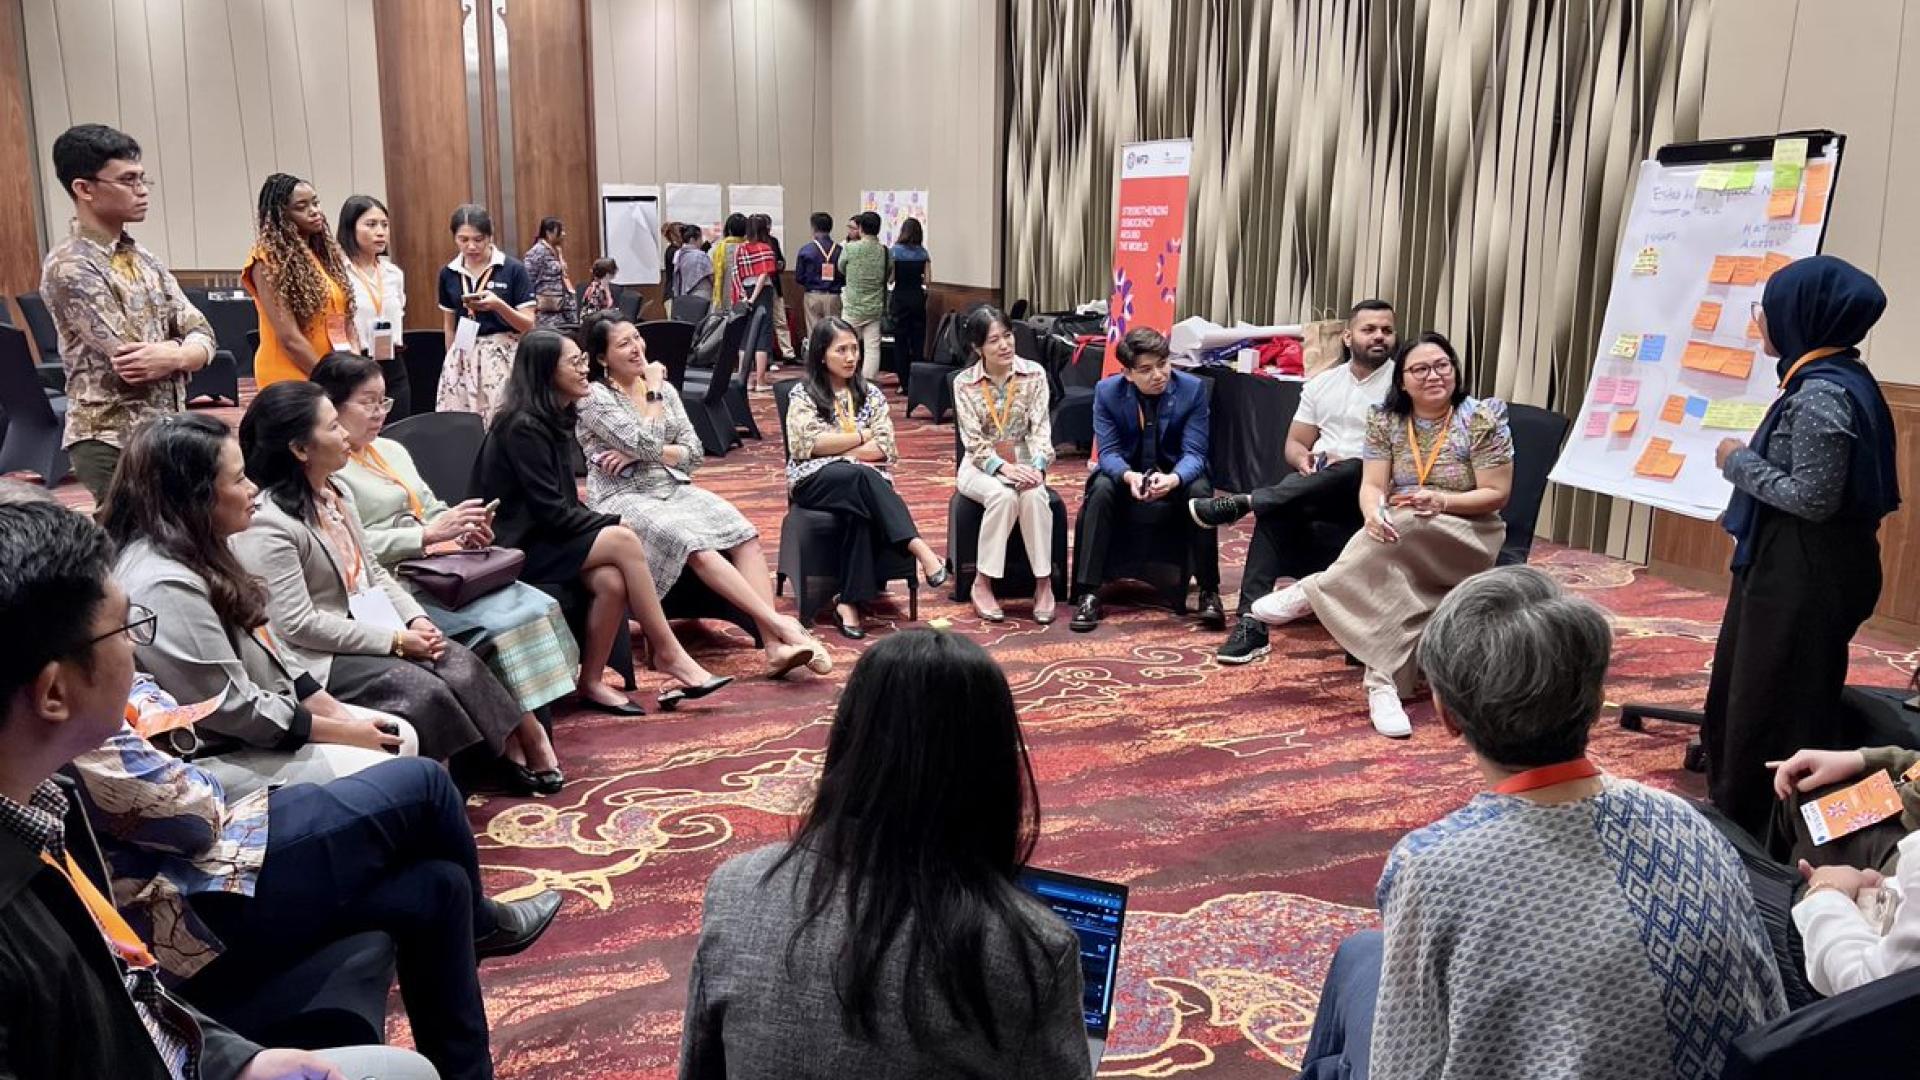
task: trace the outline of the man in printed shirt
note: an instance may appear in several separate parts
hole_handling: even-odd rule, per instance
[[[84,517],[41,497],[22,497],[0,485],[0,1002],[0,1075],[15,1077],[75,1076],[175,1080],[346,1080],[343,1067],[355,1077],[420,1080],[436,1075],[418,1056],[380,1046],[319,1053],[263,1049],[192,1009],[161,986],[154,958],[105,898],[105,874],[87,822],[55,773],[77,756],[98,746],[122,724],[133,678],[133,639],[146,621],[111,578],[112,547],[104,532]]]
[[[140,162],[141,148],[129,135],[103,125],[89,124],[71,128],[54,141],[53,159],[60,182],[74,203],[75,219],[69,237],[50,251],[43,265],[40,293],[57,328],[69,402],[64,439],[76,475],[100,504],[117,465],[124,442],[138,422],[152,415],[183,410],[189,375],[209,363],[215,352],[215,336],[203,315],[190,304],[163,263],[124,231],[127,224],[145,221],[151,185]]]

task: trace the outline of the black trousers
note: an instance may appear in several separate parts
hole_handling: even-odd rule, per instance
[[[252,897],[221,893],[196,895],[190,902],[227,949],[207,973],[231,964],[270,973],[329,941],[366,930],[384,931],[395,941],[400,988],[418,1048],[448,1080],[483,1080],[492,1075],[487,1022],[477,976],[474,937],[495,927],[478,872],[476,846],[461,798],[443,766],[422,757],[386,762],[323,785],[299,784],[272,791],[269,803],[268,850]]]
[[[413,415],[410,378],[403,353],[396,352],[394,358],[378,361],[385,384],[386,396],[393,401],[393,406],[387,418],[388,423],[395,422]]]
[[[927,325],[926,295],[922,292],[915,296],[895,296],[890,310],[896,354],[896,368],[903,381],[910,373],[912,364],[924,360]]]
[[[1334,463],[1313,474],[1292,473],[1277,483],[1251,492],[1255,523],[1242,576],[1238,612],[1247,615],[1255,601],[1271,592],[1278,577],[1298,578],[1323,570],[1337,557],[1345,541],[1364,524],[1357,504],[1364,466],[1355,458]],[[1337,532],[1339,541],[1330,545],[1324,535]]]
[[[889,549],[903,553],[907,544],[919,535],[908,509],[888,479],[871,467],[846,461],[834,461],[793,487],[791,498],[794,505],[835,514],[843,521],[847,532],[839,570],[840,602],[859,604],[875,599],[883,589],[876,560],[881,552]]]
[[[1076,596],[1096,589],[1105,582],[1107,558],[1123,506],[1138,503],[1125,483],[1098,471],[1089,476],[1074,532],[1076,551],[1073,590]],[[1178,528],[1187,536],[1195,580],[1203,591],[1217,592],[1220,584],[1217,531],[1196,526],[1183,505],[1186,499],[1212,497],[1214,488],[1204,475],[1166,495],[1161,501],[1177,509],[1168,528]]]
[[[1882,586],[1877,524],[1837,520],[1817,523],[1763,507],[1756,529],[1751,563],[1736,571],[1716,646],[1702,732],[1711,801],[1734,822],[1765,842],[1774,811],[1772,774],[1764,762],[1784,758],[1801,748],[1833,748],[1853,635],[1874,609]]]

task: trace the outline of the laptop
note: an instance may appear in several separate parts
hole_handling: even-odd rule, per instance
[[[1096,1072],[1102,1058],[1110,1027],[1117,980],[1117,967],[1129,890],[1125,885],[1031,867],[1021,870],[1018,884],[1057,913],[1079,936],[1083,975],[1084,996],[1083,1009],[1088,1035],[1090,1059]]]

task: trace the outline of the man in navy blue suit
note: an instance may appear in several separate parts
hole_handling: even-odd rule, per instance
[[[1184,508],[1184,500],[1209,498],[1213,493],[1208,474],[1210,412],[1206,388],[1200,378],[1171,368],[1166,337],[1151,328],[1128,332],[1117,348],[1123,371],[1100,381],[1095,392],[1094,429],[1098,452],[1097,469],[1089,479],[1076,528],[1075,593],[1078,599],[1070,628],[1081,633],[1094,629],[1104,614],[1096,593],[1102,583],[1116,512],[1125,500],[1172,503]],[[1199,618],[1213,629],[1224,629],[1225,617],[1220,598],[1217,534],[1199,527],[1183,512],[1172,515],[1167,527],[1189,531],[1194,572],[1200,590]]]

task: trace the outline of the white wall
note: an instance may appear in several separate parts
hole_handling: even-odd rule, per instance
[[[1920,170],[1920,1],[1886,0],[1722,0],[1714,6],[1701,137],[1722,138],[1800,128],[1827,127],[1848,135],[1824,249],[1875,274],[1889,295],[1889,308],[1866,350],[1869,362],[1884,381],[1920,385],[1920,352],[1911,345],[1920,333],[1920,203],[1912,195]]]
[[[928,245],[937,282],[997,287],[1000,277],[1003,86],[1001,72],[1003,5],[992,0],[833,0],[831,16],[836,67],[833,128],[834,191],[838,198],[857,201],[863,189],[928,190]]]
[[[55,239],[65,234],[72,207],[52,171],[51,145],[60,133],[74,124],[98,121],[128,131],[142,144],[147,172],[157,180],[148,220],[135,235],[176,269],[233,269],[241,265],[252,243],[254,209],[260,184],[274,171],[288,172],[312,181],[331,217],[349,194],[386,194],[371,0],[24,0],[30,90],[48,232]]]

